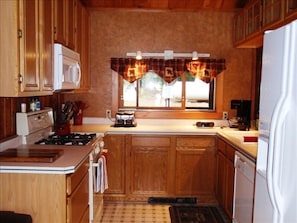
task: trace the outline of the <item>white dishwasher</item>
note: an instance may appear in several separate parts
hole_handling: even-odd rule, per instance
[[[233,212],[233,223],[252,223],[253,215],[253,210],[254,190],[255,168],[255,163],[241,153],[236,151],[235,154],[234,164],[235,168],[234,189]]]

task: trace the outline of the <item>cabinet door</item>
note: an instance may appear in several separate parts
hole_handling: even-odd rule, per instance
[[[149,196],[154,195],[166,195],[170,194],[170,188],[172,185],[170,178],[170,174],[172,174],[170,170],[171,162],[170,155],[172,150],[171,147],[171,137],[167,136],[132,136],[131,145],[130,174],[130,191],[132,195],[145,195]]]
[[[272,28],[281,26],[281,25],[283,22],[283,15],[284,17],[283,10],[283,5],[284,1],[282,0],[263,0],[263,4],[262,8],[263,14],[262,24],[264,29]]]
[[[75,50],[80,54],[80,58],[81,66],[82,76],[79,89],[74,91],[79,92],[88,91],[90,87],[90,82],[89,61],[89,14],[86,8],[82,5],[81,1],[77,1],[77,8],[76,12],[77,18],[76,33],[76,37]]]
[[[66,9],[66,5],[65,1],[67,0],[54,0],[54,41],[62,44],[66,46],[66,23],[65,19]]]
[[[297,19],[297,1],[295,0],[286,0],[285,7],[285,23],[287,23],[294,20],[295,19]]]
[[[19,2],[20,4],[20,28],[22,32],[22,35],[20,39],[20,75],[22,76],[21,87],[21,91],[39,91],[40,88],[39,83],[39,43],[38,43],[40,31],[38,27],[39,27],[39,17],[38,19],[39,11],[39,0],[30,0],[28,1],[24,0]]]
[[[234,16],[233,33],[233,41],[235,45],[239,43],[245,39],[244,17],[244,12],[242,9],[242,11],[238,13]]]
[[[109,187],[105,192],[105,194],[124,194],[125,192],[125,170],[126,172],[125,157],[126,152],[125,145],[126,141],[125,139],[125,135],[107,135],[104,139],[105,143],[105,147],[108,149],[107,160],[107,165],[108,181]]]
[[[218,156],[217,157],[218,161],[217,163],[218,167],[217,178],[217,198],[219,203],[223,208],[225,205],[226,195],[225,191],[226,191],[227,184],[226,186],[226,159],[222,152],[218,152]]]
[[[40,71],[42,78],[41,87],[43,91],[46,90],[52,91],[53,87],[53,1],[49,0],[42,0],[44,1],[39,1],[41,5],[41,11],[40,15],[42,24],[41,29],[42,35],[43,33],[41,40],[41,54],[40,67]]]
[[[210,136],[198,136],[194,137],[177,137],[176,158],[176,195],[197,195],[199,200],[205,199],[211,201],[215,200],[215,188],[216,158],[215,141],[215,137]]]
[[[224,206],[229,218],[232,218],[233,210],[234,185],[234,178],[235,170],[233,162],[227,159],[225,163],[226,173],[226,188],[225,186],[226,194],[225,204]]]
[[[214,181],[215,172],[214,174],[215,166],[215,151],[212,149],[177,149],[176,158],[176,191],[177,195],[186,195],[205,194],[213,195],[214,193],[215,179]]]
[[[12,0],[2,1],[0,0],[0,28],[1,32],[0,43],[0,89],[0,97],[14,97],[18,95],[19,91],[19,54],[19,39],[16,32],[19,28],[19,13],[18,9],[19,5],[19,0]],[[13,135],[16,133],[12,131],[11,134]]]
[[[257,34],[261,29],[261,4],[260,0],[254,0],[256,1],[252,1],[252,3],[245,9],[246,11],[246,17],[245,32],[246,36],[254,34]]]
[[[66,26],[66,44],[69,48],[74,50],[75,48],[75,44],[76,28],[76,1],[78,0],[66,0],[66,14],[65,18]]]

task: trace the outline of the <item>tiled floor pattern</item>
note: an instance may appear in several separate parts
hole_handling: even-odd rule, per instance
[[[104,204],[103,216],[100,223],[112,223],[110,222],[117,223],[170,223],[169,205],[162,205],[140,204],[122,204],[108,203]]]

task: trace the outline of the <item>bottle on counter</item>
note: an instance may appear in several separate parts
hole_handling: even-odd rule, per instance
[[[39,111],[41,109],[41,105],[39,100],[37,97],[35,100],[36,111]]]
[[[31,98],[30,105],[30,111],[34,112],[36,110],[36,106],[35,99],[33,98]]]

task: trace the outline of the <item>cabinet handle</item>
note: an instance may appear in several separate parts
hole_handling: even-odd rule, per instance
[[[17,32],[18,38],[22,38],[22,30],[20,29],[18,29],[18,34]]]
[[[20,73],[19,75],[19,83],[22,83],[23,81],[23,77]]]

